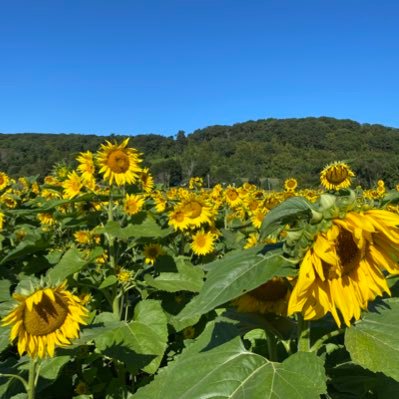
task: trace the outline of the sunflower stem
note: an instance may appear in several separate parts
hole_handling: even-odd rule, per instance
[[[269,360],[272,361],[278,361],[277,346],[277,341],[276,336],[272,333],[266,330],[265,330],[267,338],[267,343]]]
[[[36,368],[36,360],[32,358],[30,358],[29,372],[27,392],[28,396],[28,399],[34,399],[35,397],[35,388],[36,374],[35,376]]]
[[[314,343],[310,349],[310,351],[318,351],[326,341],[345,332],[345,329],[343,328],[336,330],[328,333],[324,335]]]
[[[301,314],[298,314],[298,351],[310,352],[310,325],[309,321],[305,320]]]
[[[26,391],[28,391],[28,382],[22,377],[18,375],[5,373],[0,373],[0,377],[3,377],[14,378],[20,381],[24,386]]]

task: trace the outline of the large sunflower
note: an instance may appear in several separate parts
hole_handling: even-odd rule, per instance
[[[355,176],[354,172],[350,168],[346,163],[337,161],[328,165],[324,168],[320,174],[320,178],[322,186],[328,190],[338,190],[350,187],[351,183],[351,178]]]
[[[333,219],[331,227],[325,232],[318,233],[312,247],[307,250],[300,266],[298,279],[289,301],[288,313],[302,312],[305,319],[318,319],[330,311],[339,327],[341,323],[339,311],[346,325],[350,325],[351,319],[359,319],[361,310],[367,308],[369,301],[373,300],[376,296],[390,293],[383,270],[396,275],[399,271],[399,266],[397,262],[399,255],[399,215],[383,210],[370,210],[362,213],[350,212],[342,219]]]
[[[101,149],[97,154],[97,160],[100,166],[99,172],[103,174],[103,178],[111,184],[114,182],[119,186],[132,183],[138,178],[141,171],[139,164],[141,161],[139,154],[134,148],[128,148],[129,137],[119,144],[106,141],[106,144],[101,144]]]
[[[44,358],[47,354],[52,358],[54,355],[55,346],[65,346],[70,344],[70,339],[77,338],[80,330],[80,324],[86,324],[85,319],[88,311],[80,304],[81,300],[66,289],[64,283],[55,288],[42,288],[27,296],[18,294],[14,294],[14,298],[19,302],[18,306],[5,317],[2,319],[2,326],[13,324],[10,335],[10,341],[18,340],[18,351],[21,356],[26,351],[30,357],[35,357]]]

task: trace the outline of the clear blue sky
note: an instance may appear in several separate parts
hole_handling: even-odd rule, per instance
[[[188,133],[195,129],[215,124],[225,124],[272,117],[330,116],[399,127],[399,0],[157,0],[3,0],[0,4],[0,132],[73,132],[103,134],[115,133],[124,134],[153,133],[173,136],[180,128]]]

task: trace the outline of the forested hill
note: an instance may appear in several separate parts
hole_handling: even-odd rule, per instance
[[[379,178],[384,179],[390,187],[399,182],[399,129],[386,127],[379,125],[362,124],[349,120],[339,120],[332,118],[323,117],[319,118],[284,119],[266,119],[235,124],[231,126],[216,125],[197,130],[187,135],[181,131],[173,137],[166,137],[155,134],[144,134],[131,137],[130,144],[143,153],[144,161],[151,169],[158,182],[172,185],[185,183],[190,176],[202,176],[212,184],[217,182],[238,183],[248,180],[270,187],[270,184],[278,186],[285,178],[295,176],[302,186],[318,185],[318,172],[329,162],[336,160],[344,160],[350,163],[357,175],[357,182],[366,186],[372,186]],[[98,136],[94,135],[21,133],[22,134],[0,134],[0,169],[13,176],[39,175],[42,177],[51,172],[53,165],[62,162],[72,167],[76,166],[74,159],[79,152],[88,150],[95,151],[104,140],[121,140],[124,136]]]

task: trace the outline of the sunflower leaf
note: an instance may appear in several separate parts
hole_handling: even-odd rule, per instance
[[[223,399],[258,398],[275,397],[297,399],[305,399],[319,398],[321,394],[326,393],[326,378],[322,360],[313,353],[297,352],[282,363],[274,363],[259,355],[246,350],[239,337],[226,337],[226,342],[216,343],[212,342],[219,337],[218,333],[207,328],[201,336],[178,357],[159,372],[152,383],[138,390],[134,397],[138,399],[186,399],[212,397]],[[222,332],[231,327],[224,323]]]
[[[375,372],[381,372],[399,382],[399,298],[391,298],[381,301],[375,308],[376,311],[365,314],[363,318],[357,322],[352,327],[347,329],[345,333],[345,345],[350,354],[353,361],[363,367]]]
[[[302,197],[292,197],[287,200],[267,213],[262,223],[260,231],[260,239],[265,238],[281,227],[288,223],[301,219],[310,219],[312,216],[312,204],[306,199]]]
[[[282,250],[280,249],[270,251],[263,255],[258,255],[259,247],[248,250],[235,251],[235,253],[213,262],[207,265],[208,274],[201,292],[173,319],[173,324],[178,331],[190,325],[195,316],[200,316],[221,305],[240,296],[249,291],[253,290],[276,276],[286,276],[295,274],[294,265],[282,256]]]
[[[160,290],[168,292],[188,291],[193,292],[199,292],[203,284],[203,278],[204,272],[199,268],[194,266],[188,261],[183,258],[177,258],[175,262],[177,268],[177,272],[161,272],[158,277],[154,278],[151,276],[147,275],[146,282],[151,286]]]
[[[77,248],[73,247],[68,249],[65,253],[61,258],[58,264],[48,271],[48,275],[49,279],[54,282],[60,282],[72,274],[77,272],[81,270],[88,262],[88,261],[82,258]]]

